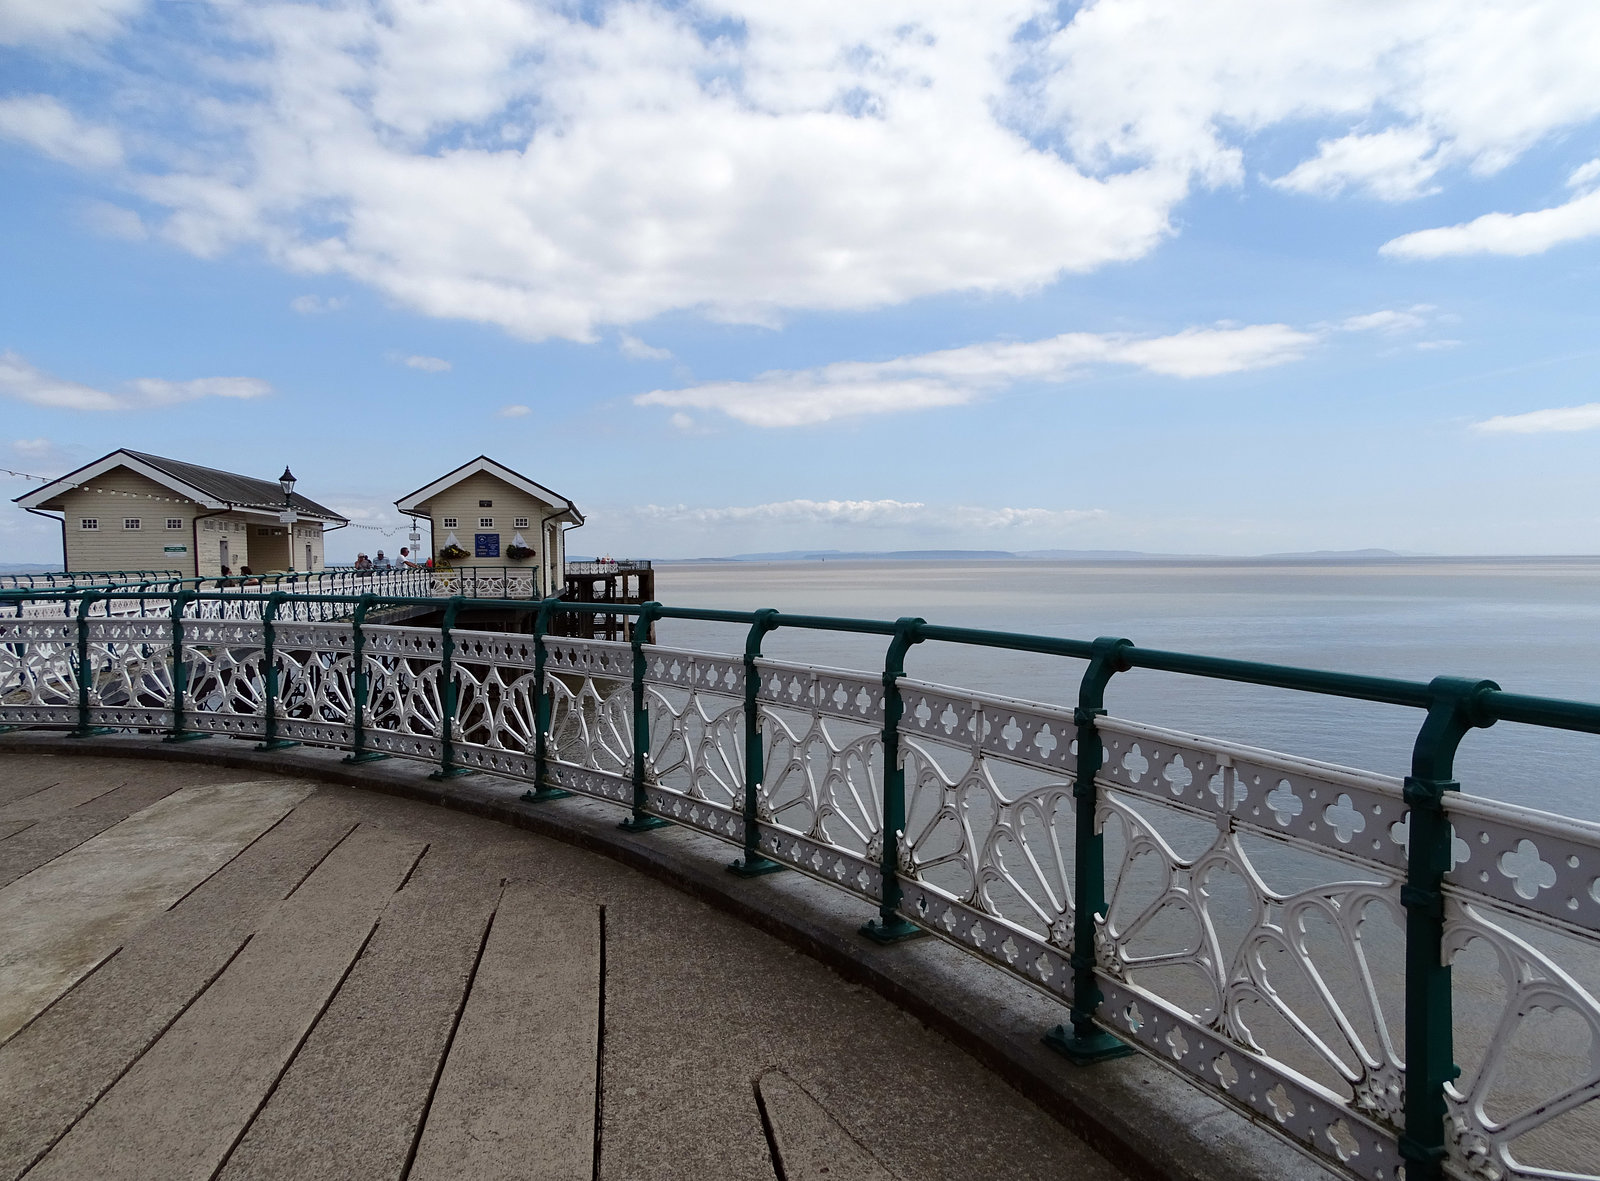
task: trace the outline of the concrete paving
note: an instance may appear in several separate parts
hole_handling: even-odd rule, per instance
[[[207,768],[5,754],[0,783],[35,782],[36,794],[87,781],[78,768],[89,764],[108,791],[130,789],[105,814],[148,797],[151,802],[0,889],[0,915],[30,911],[35,926],[82,926],[88,913],[115,912],[117,922],[96,924],[96,970],[35,1001],[29,1019],[0,1049],[0,1181],[93,1178],[351,1179],[728,1177],[812,1179],[1121,1178],[1117,1170],[974,1059],[887,1002],[767,935],[607,858],[481,818],[358,790],[218,770],[206,787]],[[56,793],[55,816],[93,802],[80,790]],[[61,959],[55,944],[34,939],[32,954]],[[90,875],[76,892],[63,887],[74,869]],[[184,875],[166,868],[192,848]]]

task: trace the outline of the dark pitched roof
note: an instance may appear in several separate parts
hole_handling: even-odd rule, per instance
[[[284,495],[277,481],[253,478],[124,448],[124,454],[132,456],[205,493],[215,499],[236,506],[275,510],[283,508]],[[347,521],[342,515],[296,492],[290,498],[297,511],[329,520]]]

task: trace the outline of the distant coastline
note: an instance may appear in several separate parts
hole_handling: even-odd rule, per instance
[[[777,562],[876,561],[995,561],[1111,563],[1302,563],[1358,563],[1579,561],[1594,560],[1598,555],[1461,555],[1403,552],[1377,548],[1349,550],[1323,550],[1245,555],[1146,552],[1130,550],[906,550],[882,551],[798,550],[707,557],[651,559],[658,565]]]

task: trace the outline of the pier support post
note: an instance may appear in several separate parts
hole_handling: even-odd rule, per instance
[[[278,738],[278,705],[280,693],[280,679],[276,661],[276,616],[287,596],[279,591],[269,596],[263,611],[263,672],[265,699],[264,739],[255,749],[259,751],[270,751],[297,746],[297,742]]]
[[[459,692],[453,658],[454,648],[453,628],[464,599],[460,596],[454,596],[447,600],[441,624],[440,696],[441,700],[441,756],[439,769],[430,774],[429,778],[436,781],[473,774],[473,768],[459,767],[454,760],[454,727]]]
[[[1094,642],[1091,659],[1080,683],[1078,704],[1074,712],[1077,742],[1076,771],[1073,788],[1075,819],[1074,919],[1072,948],[1073,998],[1070,1012],[1071,1028],[1059,1024],[1045,1035],[1045,1042],[1081,1066],[1133,1053],[1131,1047],[1097,1025],[1095,1018],[1103,996],[1095,976],[1097,933],[1108,911],[1105,893],[1103,835],[1098,826],[1098,790],[1095,778],[1103,765],[1104,746],[1095,721],[1105,715],[1104,695],[1111,676],[1130,668],[1125,652],[1133,643],[1125,638],[1101,637]]]
[[[641,832],[669,825],[671,821],[646,813],[646,779],[649,757],[649,725],[644,683],[647,662],[642,646],[649,640],[652,625],[662,612],[662,604],[652,601],[642,605],[632,632],[633,663],[632,668],[633,740],[632,789],[633,787],[632,815],[617,826],[629,832]]]
[[[94,675],[89,656],[87,617],[93,603],[106,597],[98,594],[85,594],[79,603],[77,614],[76,655],[76,667],[78,706],[78,722],[76,728],[69,733],[69,737],[80,738],[91,737],[112,732],[110,727],[94,727],[90,720],[92,680]],[[17,610],[21,613],[21,602]]]
[[[1472,728],[1491,726],[1495,719],[1482,702],[1483,694],[1500,688],[1492,681],[1439,676],[1429,684],[1431,703],[1413,748],[1411,774],[1404,780],[1403,797],[1410,806],[1406,880],[1400,894],[1406,912],[1404,1129],[1399,1139],[1399,1153],[1405,1161],[1408,1181],[1441,1181],[1445,1154],[1446,1084],[1460,1074],[1453,1057],[1453,1005],[1451,971],[1442,954],[1444,915],[1442,884],[1452,864],[1452,830],[1443,805],[1445,793],[1461,788],[1453,776],[1453,760],[1460,742]]]
[[[744,699],[744,747],[743,856],[729,864],[729,871],[744,877],[753,877],[780,871],[787,867],[762,855],[759,848],[759,799],[764,773],[764,753],[758,702],[760,678],[756,665],[764,636],[778,626],[776,609],[758,609],[747,636],[743,660],[745,678]]]
[[[904,894],[899,879],[900,843],[904,836],[905,818],[905,771],[899,731],[904,709],[898,682],[904,675],[904,659],[910,648],[922,639],[919,629],[926,623],[922,618],[904,617],[898,620],[887,652],[882,682],[885,690],[885,722],[882,736],[884,751],[883,774],[882,845],[880,861],[881,888],[879,918],[868,922],[860,930],[863,935],[879,943],[897,942],[924,934],[923,930],[898,912]]]
[[[548,745],[552,723],[553,701],[547,687],[546,662],[547,658],[546,641],[553,615],[560,603],[560,596],[552,596],[541,601],[535,617],[534,635],[535,659],[535,786],[520,797],[523,802],[540,802],[568,797],[570,792],[550,785],[547,780],[548,764]]]
[[[366,725],[370,692],[369,679],[366,668],[364,623],[367,613],[377,600],[377,596],[369,593],[361,596],[352,616],[353,707],[352,752],[342,760],[347,763],[365,763],[389,758],[387,753],[367,750],[366,745]]]
[[[172,637],[171,643],[172,725],[163,741],[172,743],[196,740],[211,737],[208,733],[185,729],[185,699],[188,691],[189,669],[184,653],[183,613],[188,603],[199,597],[196,591],[181,591],[174,598],[171,617]]]

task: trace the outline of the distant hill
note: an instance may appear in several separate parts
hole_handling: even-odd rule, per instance
[[[1016,551],[948,549],[944,550],[849,551],[833,549],[776,551],[694,558],[654,559],[659,564],[851,560],[890,561],[1055,561],[1059,562],[1138,561],[1306,561],[1395,559],[1418,556],[1380,548],[1325,550],[1257,555],[1252,556],[1158,553],[1129,550],[1078,550],[1056,549]]]

